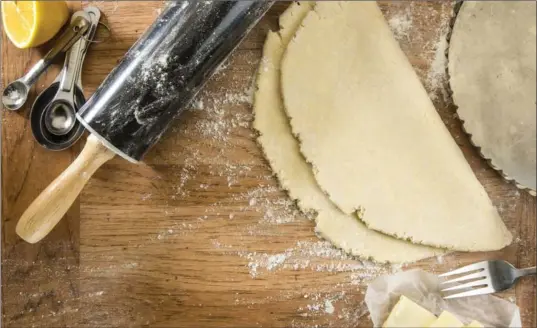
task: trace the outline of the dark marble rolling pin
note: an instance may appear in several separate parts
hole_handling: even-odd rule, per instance
[[[182,112],[208,79],[270,7],[274,1],[185,1],[171,2],[142,36],[128,51],[118,66],[112,71],[93,95],[77,114],[77,118],[91,133],[84,148],[76,160],[37,197],[23,214],[16,227],[17,234],[27,242],[34,243],[46,236],[65,214],[89,179],[98,168],[117,154],[132,162],[139,162],[144,155],[160,138],[174,118]]]

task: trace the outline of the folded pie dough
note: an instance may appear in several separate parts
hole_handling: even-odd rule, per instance
[[[280,61],[286,46],[303,19],[311,9],[314,3],[306,2],[292,4],[280,18],[280,32],[269,32],[265,44],[257,79],[257,90],[254,98],[255,128],[260,134],[258,141],[262,147],[266,156],[282,187],[287,190],[291,198],[297,201],[301,209],[307,212],[316,211],[317,230],[322,236],[347,252],[363,258],[372,258],[380,262],[410,262],[442,253],[439,249],[413,244],[367,229],[365,225],[354,216],[345,214],[335,207],[317,185],[310,167],[300,153],[298,143],[292,134],[282,103],[280,89]]]
[[[351,215],[358,211],[362,220],[372,229],[417,243],[463,251],[483,251],[500,249],[509,244],[512,238],[484,189],[475,176],[438,114],[410,64],[396,42],[381,12],[375,2],[358,1],[336,2],[319,2],[305,17],[285,52],[281,64],[281,85],[284,104],[292,130],[301,143],[300,150],[308,162],[312,164],[315,178],[321,188],[345,214]]]

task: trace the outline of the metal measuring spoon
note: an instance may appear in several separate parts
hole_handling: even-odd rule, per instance
[[[85,17],[91,24],[86,34],[72,46],[66,55],[64,66],[64,71],[61,78],[58,91],[44,112],[44,120],[45,126],[49,132],[55,135],[64,135],[70,132],[76,122],[76,113],[78,108],[75,102],[75,84],[80,78],[84,58],[88,48],[97,28],[100,17],[100,11],[94,7],[90,7],[85,10],[77,12],[73,15],[72,22],[79,17]]]
[[[68,29],[66,29],[58,39],[53,48],[41,59],[22,77],[12,82],[4,89],[2,97],[2,102],[5,107],[10,110],[18,110],[23,106],[27,99],[29,91],[31,87],[42,73],[47,69],[58,54],[68,49],[86,32],[90,25],[89,20],[83,17],[76,17],[78,18],[72,21]]]
[[[62,135],[55,135],[49,132],[44,123],[44,112],[47,106],[58,90],[59,88],[59,81],[52,83],[49,88],[45,89],[36,99],[32,107],[30,114],[30,126],[34,139],[43,147],[49,150],[56,151],[60,151],[68,148],[78,141],[85,130],[84,126],[77,121],[69,133]],[[79,107],[83,105],[86,101],[82,91],[77,85],[75,93],[75,104]]]
[[[64,65],[61,72],[51,84],[39,94],[31,108],[30,115],[31,130],[35,139],[40,145],[49,150],[58,151],[68,148],[74,144],[82,135],[85,129],[73,116],[73,125],[69,131],[62,135],[54,132],[50,126],[50,122],[46,113],[51,103],[56,97],[60,89],[60,83],[74,80],[74,85],[71,92],[74,100],[73,107],[77,111],[85,102],[85,100],[82,88],[81,73],[83,66],[83,61],[94,37],[100,20],[100,11],[94,7],[88,7],[83,10],[76,13],[74,15],[83,15],[86,11],[87,17],[92,23],[85,35],[72,46],[66,54]],[[56,113],[56,124],[69,118],[69,113]]]

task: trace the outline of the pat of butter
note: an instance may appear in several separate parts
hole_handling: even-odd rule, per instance
[[[467,325],[464,327],[471,328],[484,328],[484,325],[479,322],[475,320],[471,322]]]
[[[384,327],[428,327],[437,319],[435,315],[413,302],[405,296],[401,296],[399,300],[390,313],[383,326]]]
[[[460,328],[464,326],[464,324],[457,319],[454,315],[449,312],[445,311],[444,310],[441,314],[429,327],[434,327],[439,328],[437,327],[450,328]]]

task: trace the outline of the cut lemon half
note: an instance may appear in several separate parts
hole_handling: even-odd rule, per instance
[[[69,11],[65,1],[1,1],[1,5],[3,26],[6,33],[11,42],[18,48],[28,48],[40,45],[51,39],[60,29],[67,20],[69,16]]]

